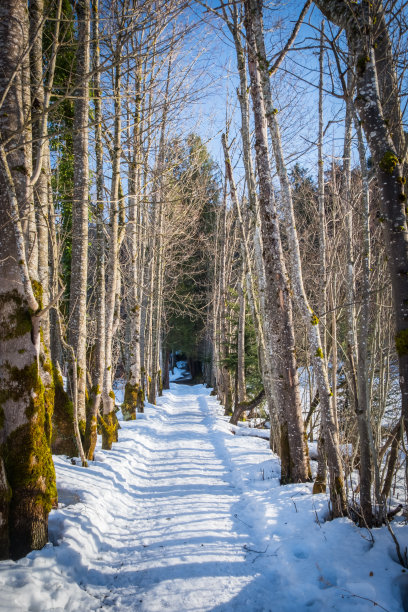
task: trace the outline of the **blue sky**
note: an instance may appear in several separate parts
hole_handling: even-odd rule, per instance
[[[199,78],[206,85],[201,96],[194,104],[188,105],[184,112],[183,129],[196,131],[207,144],[209,150],[215,161],[222,165],[221,132],[225,130],[226,115],[231,120],[230,139],[234,138],[236,171],[237,177],[244,174],[240,160],[239,109],[235,91],[238,84],[236,69],[235,51],[228,30],[222,22],[207,11],[198,2],[193,4],[190,14],[187,19],[202,21],[186,42],[186,61],[199,51],[201,55],[196,68],[203,71]],[[317,8],[311,8],[299,33],[293,50],[289,52],[287,59],[272,81],[276,105],[280,111],[280,120],[288,165],[297,162],[306,167],[314,174],[317,162],[316,148],[313,144],[317,137],[317,91],[315,86],[318,81],[318,39],[321,16]],[[291,2],[266,2],[264,13],[267,53],[271,57],[282,49],[305,3],[295,0]],[[340,154],[342,147],[342,123],[333,123],[327,130],[325,140],[326,163],[331,164],[332,158]],[[343,117],[342,102],[326,93],[325,98],[325,120],[339,120]],[[209,0],[208,5],[215,9],[220,3],[216,0]],[[331,86],[327,78],[327,87]],[[326,59],[326,73],[328,66]]]

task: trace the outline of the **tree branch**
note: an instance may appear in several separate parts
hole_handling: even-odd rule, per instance
[[[278,69],[292,45],[295,40],[305,16],[313,0],[307,0],[297,22],[296,23],[291,35],[276,61],[272,67],[269,71],[269,76],[272,76]]]

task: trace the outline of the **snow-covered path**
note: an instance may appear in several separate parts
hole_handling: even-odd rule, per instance
[[[217,400],[202,386],[175,385],[134,422],[122,423],[119,441],[110,452],[98,449],[95,460],[88,469],[73,464],[67,457],[55,457],[60,507],[50,515],[50,542],[43,550],[34,552],[18,562],[0,562],[0,611],[71,612],[94,610],[165,612],[290,612],[334,610],[363,612],[374,609],[395,612],[403,610],[403,597],[408,601],[408,576],[395,561],[393,544],[386,529],[374,530],[374,539],[347,519],[325,522],[328,501],[324,495],[312,496],[310,483],[279,487],[279,461],[271,455],[267,440],[240,434],[250,433],[245,427],[237,428],[234,436]],[[394,525],[402,548],[408,544],[408,528],[401,522]]]
[[[137,500],[129,525],[129,538],[134,541],[137,558],[136,569],[133,551],[118,554],[118,560],[122,565],[115,582],[115,594],[110,600],[120,606],[124,604],[152,612],[156,610],[200,610],[231,609],[231,600],[234,599],[234,609],[265,609],[265,593],[260,594],[261,598],[258,606],[245,595],[245,585],[253,580],[253,555],[247,555],[245,547],[251,548],[251,539],[243,523],[235,515],[240,492],[231,483],[231,474],[221,449],[217,447],[217,438],[212,434],[213,418],[208,412],[205,395],[199,395],[194,387],[178,386],[174,392],[167,394],[165,403],[161,403],[161,423],[149,431],[149,427],[144,428],[152,445],[146,448],[145,464],[141,468],[135,460],[132,467],[135,477],[133,494]]]

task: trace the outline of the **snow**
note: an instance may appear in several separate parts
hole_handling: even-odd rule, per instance
[[[248,427],[245,423],[240,423],[237,425],[230,425],[230,430],[233,434],[241,436],[247,436],[260,437],[264,439],[269,440],[270,436],[270,429]]]
[[[42,550],[33,552],[18,562],[0,562],[0,611],[82,611],[95,610],[163,612],[233,611],[286,612],[333,610],[363,612],[375,608],[394,612],[408,610],[408,575],[396,561],[395,548],[387,529],[376,529],[371,532],[357,528],[348,518],[325,522],[328,508],[326,495],[312,496],[310,484],[279,486],[279,460],[270,452],[267,440],[249,435],[234,435],[220,405],[202,385],[191,386],[172,383],[169,391],[135,421],[121,422],[120,439],[112,451],[97,450],[96,459],[89,468],[73,465],[68,457],[55,457],[60,505],[50,515],[50,543]],[[400,518],[392,523],[402,549],[408,545],[408,528]]]
[[[170,370],[169,377],[170,381],[178,381],[176,380],[191,378],[191,376],[188,371],[187,362],[183,361],[178,361],[173,370]]]

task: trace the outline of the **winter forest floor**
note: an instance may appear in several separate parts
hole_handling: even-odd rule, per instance
[[[16,563],[7,561],[0,564],[0,611],[42,611],[132,610],[180,612],[204,611],[287,612],[332,610],[353,611],[379,610],[400,611],[408,600],[408,574],[395,561],[394,547],[386,529],[373,530],[374,544],[369,533],[356,527],[347,518],[326,523],[327,501],[326,496],[312,496],[310,484],[279,486],[279,463],[269,450],[268,441],[255,437],[233,435],[220,405],[202,385],[191,386],[172,383],[170,390],[134,422],[122,422],[119,441],[111,452],[97,450],[95,462],[87,469],[74,464],[67,457],[55,457],[60,505],[50,516],[50,542],[43,550],[34,552]],[[403,547],[408,544],[408,527],[401,522],[393,525]]]

